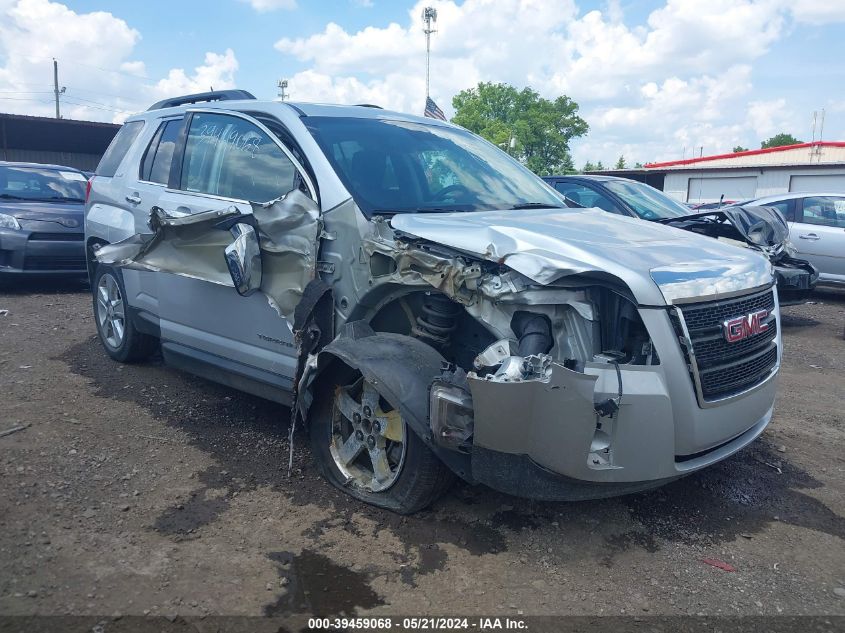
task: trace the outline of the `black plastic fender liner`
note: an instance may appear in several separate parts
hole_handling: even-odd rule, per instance
[[[359,321],[346,324],[338,337],[321,350],[318,357],[316,383],[337,360],[360,371],[366,379],[376,385],[379,391],[391,405],[398,408],[404,421],[447,466],[457,475],[468,482],[472,482],[469,456],[442,448],[434,442],[429,422],[429,392],[432,381],[442,374],[442,367],[445,360],[436,350],[419,340],[408,336],[392,333],[375,333],[367,323]]]

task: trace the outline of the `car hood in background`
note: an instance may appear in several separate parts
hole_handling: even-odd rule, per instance
[[[776,208],[761,206],[729,206],[662,221],[661,223],[712,237],[724,237],[741,241],[767,250],[780,249],[788,239],[789,231],[786,221]]]
[[[84,219],[84,203],[71,203],[29,202],[0,200],[0,213],[14,216],[18,221],[46,222],[58,224],[67,228],[83,227]]]
[[[702,298],[758,287],[772,282],[771,266],[758,253],[653,223],[609,214],[602,210],[565,208],[441,213],[397,214],[390,220],[393,228],[407,234],[441,244],[486,260],[506,265],[536,282],[546,286],[567,275],[595,272],[608,273],[624,281],[640,303],[646,305],[662,305],[687,298]]]

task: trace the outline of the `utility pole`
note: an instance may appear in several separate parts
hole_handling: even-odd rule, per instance
[[[432,7],[426,7],[423,11],[422,17],[426,25],[424,32],[426,36],[426,97],[428,100],[430,92],[429,88],[430,84],[430,44],[431,34],[436,32],[436,30],[432,29],[432,23],[437,21],[437,10]]]
[[[66,87],[59,88],[58,75],[58,63],[55,57],[53,59],[54,81],[55,109],[55,115],[56,119],[61,119],[60,110],[60,95],[65,93]]]
[[[288,84],[288,79],[281,79],[277,82],[277,86],[280,90],[278,95],[282,101],[283,101],[289,97],[289,95],[286,91]]]

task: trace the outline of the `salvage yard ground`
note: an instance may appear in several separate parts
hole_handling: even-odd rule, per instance
[[[0,433],[21,425],[27,428],[0,437],[0,614],[340,614],[462,615],[485,614],[845,614],[845,291],[817,291],[814,304],[784,309],[785,364],[781,375],[776,417],[760,441],[722,464],[650,493],[603,501],[575,503],[535,503],[460,484],[431,509],[408,518],[367,507],[339,493],[317,476],[303,434],[296,436],[294,477],[287,478],[287,410],[168,368],[157,362],[124,367],[109,360],[96,339],[88,289],[76,284],[46,284],[0,288]]]

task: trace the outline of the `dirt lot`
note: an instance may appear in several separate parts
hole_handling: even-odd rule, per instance
[[[845,339],[845,292],[819,291],[813,304],[784,310],[785,359],[776,418],[759,442],[723,463],[657,491],[618,499],[581,503],[535,503],[461,484],[429,510],[409,519],[352,502],[318,477],[301,434],[297,439],[294,478],[287,478],[287,410],[167,368],[157,362],[123,367],[108,360],[95,337],[89,295],[81,285],[44,285],[0,289],[0,373],[0,432],[25,423],[26,429],[0,438],[0,614],[287,614],[299,612],[420,615],[443,614],[845,614]],[[714,558],[736,568],[731,573],[701,561]]]

